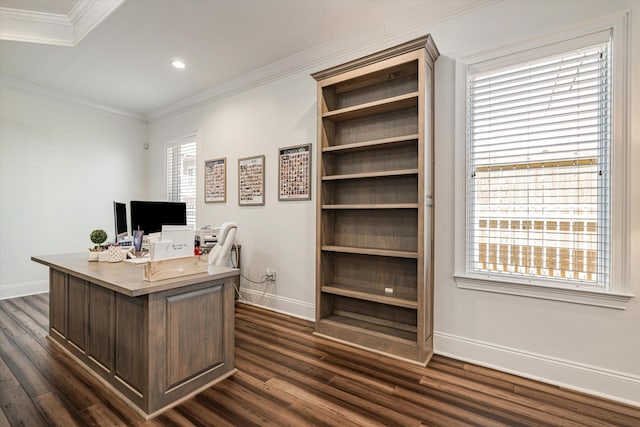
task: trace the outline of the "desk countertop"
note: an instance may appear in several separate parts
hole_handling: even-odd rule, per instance
[[[213,280],[236,276],[240,274],[240,269],[217,266],[208,266],[208,273],[201,273],[170,279],[151,282],[143,280],[144,270],[144,264],[135,264],[124,262],[113,263],[105,262],[88,262],[88,252],[71,254],[36,256],[30,258],[34,261],[52,268],[75,276],[120,293],[133,297],[165,291]],[[202,256],[202,262],[206,262],[206,257]]]

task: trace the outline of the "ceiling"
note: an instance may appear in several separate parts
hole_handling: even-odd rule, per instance
[[[293,58],[303,61],[311,53],[330,55],[334,52],[385,39],[390,34],[398,34],[427,22],[436,22],[472,9],[491,1],[459,0],[0,0],[0,27],[9,28],[11,23],[6,14],[18,8],[53,18],[64,26],[66,41],[58,45],[42,36],[34,42],[0,39],[0,75],[4,81],[50,91],[143,118],[151,117],[177,103],[186,103],[211,89],[276,63],[285,64]],[[100,16],[87,23],[78,18],[78,10],[92,7],[101,6]],[[180,57],[188,66],[181,71],[170,66],[170,60]],[[22,26],[28,33],[33,27]]]

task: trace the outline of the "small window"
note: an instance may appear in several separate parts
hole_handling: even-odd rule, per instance
[[[187,211],[187,225],[196,225],[196,176],[195,171],[197,156],[197,147],[194,135],[193,137],[183,138],[178,141],[168,144],[167,149],[167,197],[168,201],[177,202],[185,202]]]
[[[476,70],[470,66],[468,77],[467,175],[468,239],[467,265],[470,272],[503,276],[516,276],[533,280],[553,279],[576,285],[607,289],[609,285],[610,186],[611,104],[610,42],[605,42],[500,68]]]

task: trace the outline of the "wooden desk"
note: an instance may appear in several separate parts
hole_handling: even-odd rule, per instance
[[[209,272],[154,282],[144,282],[143,277],[143,266],[126,263],[88,262],[88,253],[31,257],[34,261],[50,267],[49,338],[67,351],[92,373],[136,410],[144,419],[149,419],[234,373],[234,280],[239,274],[239,269],[209,266]]]

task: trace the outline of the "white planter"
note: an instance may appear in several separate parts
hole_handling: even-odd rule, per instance
[[[120,262],[125,260],[126,258],[126,251],[123,251],[120,247],[116,246],[110,246],[107,252],[108,254],[108,262]]]

